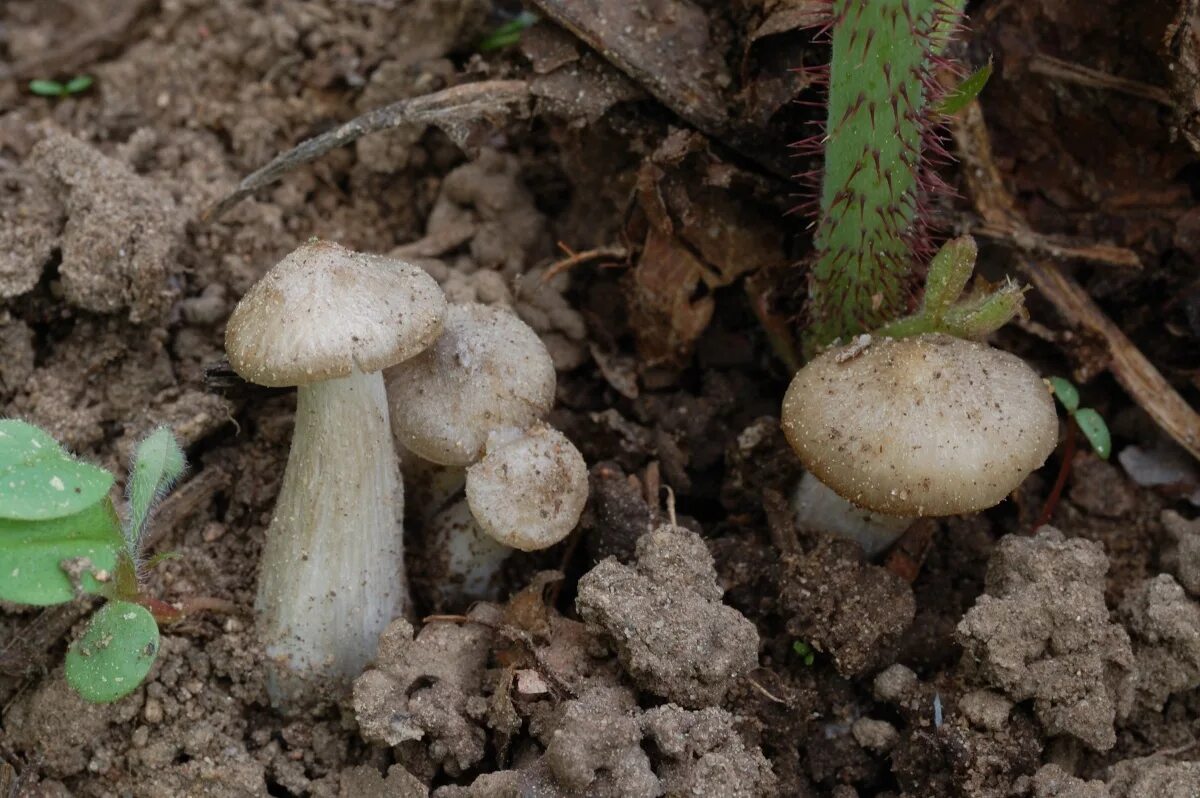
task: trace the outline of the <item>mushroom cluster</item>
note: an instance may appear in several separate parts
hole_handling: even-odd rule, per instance
[[[445,554],[444,597],[493,598],[498,571],[512,549],[528,551],[546,548],[560,541],[575,527],[587,497],[587,468],[582,456],[563,434],[542,422],[555,400],[556,376],[551,357],[538,335],[512,312],[502,307],[470,303],[449,306],[442,332],[434,344],[420,355],[386,370],[386,383],[395,438],[412,454],[448,469],[464,469],[465,498],[443,510],[431,523],[430,546]]]
[[[852,536],[864,541],[868,551],[903,531],[903,519],[969,513],[996,505],[1047,459],[1057,442],[1058,424],[1053,401],[1041,378],[1021,359],[986,345],[941,334],[926,334],[904,339],[865,340],[824,352],[796,374],[784,398],[781,427],[808,471],[843,501],[827,495],[821,485],[803,482],[795,502],[803,523],[822,525],[814,520],[860,508]]]
[[[384,627],[410,607],[403,553],[403,486],[392,426],[408,448],[437,463],[464,466],[474,539],[444,541],[454,551],[485,549],[492,560],[512,547],[530,550],[554,544],[574,527],[587,497],[587,474],[582,457],[562,434],[538,423],[554,400],[554,370],[536,334],[508,312],[474,305],[449,306],[437,283],[421,268],[400,260],[350,251],[336,244],[313,239],[280,261],[243,297],[228,322],[225,345],[231,366],[248,381],[266,386],[298,388],[294,438],[261,558],[256,608],[260,635],[268,657],[268,685],[274,705],[288,710],[301,705],[325,683],[343,687],[371,660]]]

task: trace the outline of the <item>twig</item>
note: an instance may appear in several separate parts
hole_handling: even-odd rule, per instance
[[[579,265],[593,261],[603,260],[608,261],[621,261],[627,259],[629,252],[624,246],[616,245],[596,248],[579,252],[574,252],[561,242],[558,242],[558,246],[568,257],[552,264],[547,268],[542,277],[542,282],[547,282],[560,273]]]
[[[1111,357],[1108,369],[1134,400],[1176,441],[1200,460],[1200,417],[1170,385],[1163,376],[1103,312],[1077,282],[1051,265],[1023,257],[1018,262],[1032,284],[1062,315],[1069,324],[1087,329],[1104,339]],[[987,224],[1002,228],[1029,229],[1004,185],[991,154],[990,139],[979,103],[973,102],[957,117],[953,131],[971,197],[977,211]]]
[[[427,624],[435,622],[458,623],[474,623],[485,626],[492,629],[498,629],[498,626],[478,619],[471,618],[465,615],[459,614],[436,614],[427,616],[422,619],[422,624]]]
[[[1049,77],[1090,87],[1113,91],[1142,99],[1146,99],[1170,107],[1174,107],[1174,103],[1166,89],[1146,83],[1112,75],[1108,73],[1041,53],[1037,53],[1030,58],[1028,65],[1031,72]]]
[[[777,704],[787,706],[789,705],[787,701],[771,693],[762,685],[750,676],[746,676],[745,679],[748,684],[769,700]]]
[[[1147,756],[1147,759],[1159,757],[1172,757],[1189,751],[1200,745],[1200,740],[1193,740],[1193,741],[1182,745],[1157,751]]]
[[[201,218],[206,221],[216,219],[238,202],[256,190],[272,183],[299,165],[311,162],[334,149],[344,146],[370,133],[404,126],[433,124],[453,132],[459,132],[462,126],[499,112],[509,113],[514,106],[525,106],[530,98],[529,86],[522,80],[497,80],[472,83],[452,87],[433,93],[403,100],[370,111],[343,124],[332,130],[303,142],[292,149],[279,155],[266,165],[246,177],[232,193],[205,211]]]
[[[1065,241],[1059,236],[1038,233],[1027,228],[1001,227],[991,224],[984,224],[969,230],[972,234],[1005,242],[1031,255],[1049,256],[1058,259],[1077,259],[1119,268],[1142,269],[1142,263],[1135,252],[1127,248],[1103,244],[1091,244],[1075,245]]]
[[[1070,323],[1090,330],[1106,340],[1111,358],[1108,368],[1116,379],[1134,399],[1167,433],[1196,458],[1200,460],[1200,417],[1128,338],[1100,309],[1077,282],[1054,268],[1038,262],[1028,261],[1023,263],[1025,272],[1036,289],[1049,298]]]

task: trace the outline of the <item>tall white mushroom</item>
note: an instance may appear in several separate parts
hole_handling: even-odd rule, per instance
[[[1013,355],[981,344],[941,334],[928,334],[898,340],[886,339],[832,349],[816,358],[796,374],[784,399],[781,426],[806,468],[834,492],[857,507],[888,516],[913,517],[951,515],[979,511],[1000,502],[1049,456],[1056,444],[1058,427],[1054,403],[1044,383],[1026,363]]]
[[[267,386],[299,386],[292,446],[261,559],[256,609],[260,634],[270,660],[269,686],[274,704],[285,708],[296,705],[322,679],[344,684],[357,675],[375,652],[378,637],[389,622],[407,608],[408,594],[403,559],[403,490],[391,434],[382,369],[418,354],[433,342],[441,330],[446,301],[434,280],[419,268],[402,261],[351,251],[330,242],[310,241],[283,259],[245,295],[230,317],[225,345],[232,367],[248,381]]]

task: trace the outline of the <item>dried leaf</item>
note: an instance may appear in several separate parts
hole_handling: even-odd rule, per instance
[[[712,317],[715,305],[712,295],[699,294],[704,272],[703,264],[689,251],[668,235],[652,230],[647,236],[643,250],[637,264],[624,281],[632,326],[644,367],[679,367],[689,358],[695,342],[707,327]]]

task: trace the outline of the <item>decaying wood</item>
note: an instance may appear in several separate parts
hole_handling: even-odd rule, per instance
[[[26,678],[31,678],[50,665],[53,648],[70,631],[71,627],[94,608],[98,600],[94,597],[82,597],[73,601],[39,610],[33,619],[19,629],[0,646],[0,674]]]
[[[1162,375],[1105,314],[1077,282],[1050,263],[1032,258],[1018,258],[1018,263],[1036,290],[1050,301],[1068,323],[1094,333],[1106,342],[1110,355],[1109,369],[1120,384],[1163,430],[1195,457],[1200,460],[1200,417],[1170,385]],[[1030,230],[1004,183],[992,157],[990,139],[982,112],[977,102],[973,102],[956,120],[953,131],[972,202],[986,224],[1004,229]]]
[[[311,162],[333,150],[349,144],[370,133],[406,126],[421,125],[436,125],[462,145],[466,144],[467,130],[473,123],[495,116],[506,116],[526,110],[530,99],[529,86],[522,80],[495,80],[459,85],[429,94],[401,100],[365,113],[325,133],[307,140],[280,155],[242,180],[237,189],[205,212],[202,217],[205,221],[217,218],[242,199],[255,191],[276,181],[285,174],[300,165]]]

